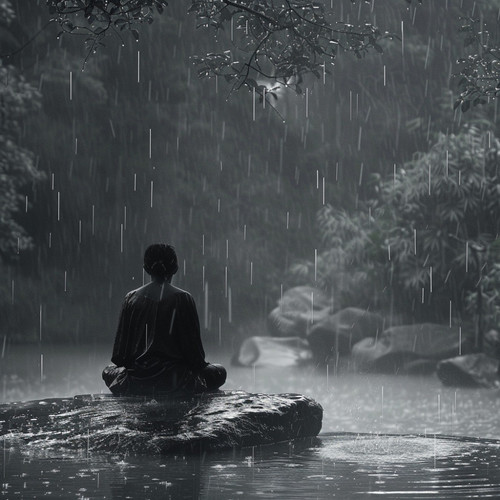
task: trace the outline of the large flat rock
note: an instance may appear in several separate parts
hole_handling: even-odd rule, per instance
[[[316,436],[321,430],[323,409],[316,401],[298,394],[252,394],[241,391],[220,391],[193,396],[189,398],[169,398],[119,397],[111,395],[83,395],[66,399],[60,398],[0,405],[0,434],[33,447],[49,448],[65,448],[154,454],[175,453],[194,453],[238,447],[253,446],[307,437]]]

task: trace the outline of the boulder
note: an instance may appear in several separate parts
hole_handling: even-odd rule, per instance
[[[276,337],[254,336],[245,340],[241,346],[238,353],[233,357],[233,363],[240,366],[294,366],[306,363],[312,359],[312,353],[306,340],[299,337],[286,337],[280,338]]]
[[[456,357],[440,361],[437,366],[437,375],[444,385],[458,387],[477,387],[496,388],[500,387],[500,379],[498,375],[499,360],[491,357],[483,353],[475,353]]]
[[[331,311],[331,300],[322,290],[307,286],[299,286],[286,291],[278,302],[278,306],[269,313],[268,320],[268,325],[271,335],[279,337],[305,337],[310,326],[321,317],[330,315]]]
[[[119,397],[111,395],[84,395],[66,399],[60,398],[0,405],[0,433],[5,439],[18,441],[45,450],[49,448],[75,449],[154,454],[179,453],[192,453],[265,444],[318,435],[321,428],[323,410],[321,406],[312,399],[296,394],[269,395],[265,394],[250,394],[243,391],[218,391],[184,398]]]
[[[318,317],[310,328],[307,337],[309,343],[316,359],[321,362],[326,362],[337,354],[342,355],[346,355],[350,353],[353,345],[366,337],[374,337],[382,333],[384,322],[383,318],[378,314],[369,312],[365,310],[353,307],[349,307],[341,310],[336,313]]]
[[[433,371],[438,361],[454,356],[459,352],[459,343],[461,343],[461,353],[472,351],[472,342],[465,337],[460,338],[457,331],[444,325],[425,323],[412,325],[395,326],[385,330],[379,338],[366,338],[354,345],[352,351],[353,359],[358,370],[387,373],[405,373],[414,372],[413,368],[417,367],[424,368],[424,371]]]

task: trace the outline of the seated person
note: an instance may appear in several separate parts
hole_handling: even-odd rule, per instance
[[[122,307],[111,360],[115,364],[105,368],[102,375],[106,384],[114,394],[192,393],[218,389],[226,381],[226,371],[224,367],[206,362],[200,335],[200,326],[195,303],[191,295],[171,284],[172,277],[178,270],[177,257],[173,246],[162,244],[153,244],[146,249],[144,256],[144,269],[152,278],[151,282],[127,294]]]

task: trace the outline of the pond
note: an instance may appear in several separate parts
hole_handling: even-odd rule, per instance
[[[21,449],[1,441],[0,460],[2,477],[0,498],[39,498],[46,495],[52,498],[309,498],[370,498],[381,495],[387,498],[500,498],[500,470],[498,466],[500,427],[500,393],[495,390],[459,389],[444,387],[435,376],[405,376],[363,375],[352,373],[347,365],[318,368],[311,366],[296,368],[252,368],[230,367],[229,355],[212,352],[207,359],[229,365],[229,374],[225,388],[269,393],[300,392],[316,399],[324,408],[323,430],[318,438],[301,442],[197,456],[155,457],[90,453],[66,454],[52,451]],[[109,345],[75,346],[7,346],[1,361],[2,402],[46,398],[107,391],[100,378],[100,371],[109,359]],[[411,434],[405,437],[386,434]]]

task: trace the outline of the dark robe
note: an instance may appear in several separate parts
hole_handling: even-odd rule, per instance
[[[127,294],[122,307],[111,360],[116,366],[105,369],[102,376],[114,394],[186,391],[195,392],[206,389],[204,379],[199,375],[207,366],[204,349],[201,342],[199,321],[195,303],[190,294],[166,282],[162,284],[153,282]]]

